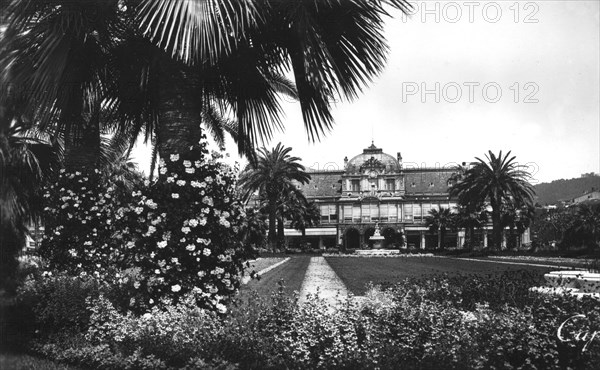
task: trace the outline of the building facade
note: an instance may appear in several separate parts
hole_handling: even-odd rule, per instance
[[[425,218],[432,209],[448,208],[452,209],[456,207],[456,200],[450,197],[449,190],[455,170],[451,168],[405,168],[400,152],[395,156],[385,153],[373,144],[351,159],[344,158],[344,169],[331,171],[312,171],[310,183],[296,185],[310,201],[317,203],[321,212],[321,222],[319,227],[306,229],[304,237],[298,230],[285,229],[286,240],[290,246],[295,246],[302,241],[308,241],[312,246],[322,248],[340,246],[352,249],[368,247],[370,238],[377,227],[386,239],[384,247],[392,248],[402,246],[420,249],[437,246],[437,235],[430,232],[425,225]],[[464,232],[448,232],[444,242],[445,247],[461,246],[464,240]]]

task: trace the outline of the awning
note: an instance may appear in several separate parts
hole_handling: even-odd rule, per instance
[[[337,236],[337,228],[307,228],[305,231],[305,236]],[[302,232],[300,230],[290,229],[284,229],[284,236],[302,236]]]

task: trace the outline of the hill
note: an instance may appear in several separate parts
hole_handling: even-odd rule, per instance
[[[589,175],[581,178],[565,179],[556,180],[549,183],[541,183],[534,186],[537,196],[535,201],[542,205],[555,204],[562,200],[570,200],[576,197],[592,190],[592,188],[597,190],[600,189],[600,176],[596,175]]]

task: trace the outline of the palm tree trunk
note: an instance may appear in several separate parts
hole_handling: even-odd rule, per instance
[[[269,224],[268,239],[271,249],[273,250],[277,247],[276,224],[276,205],[274,202],[270,202],[269,206]]]
[[[438,233],[437,231],[438,237],[437,249],[439,249],[437,250],[441,249],[442,232],[441,229],[438,229]]]
[[[65,142],[65,167],[67,171],[90,170],[96,168],[97,161],[100,155],[100,138],[99,121],[93,117],[90,121],[80,126],[73,125],[66,133]]]
[[[162,56],[160,60],[161,71],[160,90],[158,141],[158,152],[161,158],[166,159],[172,154],[178,154],[186,150],[191,146],[198,144],[201,137],[201,97],[199,97],[196,89],[198,82],[191,70],[183,65],[173,61],[166,56]]]
[[[285,238],[284,233],[284,222],[282,217],[279,217],[277,221],[277,244],[279,248],[283,247]]]
[[[492,214],[492,227],[493,225],[492,236],[493,241],[492,245],[492,249],[496,250],[500,250],[502,243],[502,234],[501,215],[499,210],[493,209]]]

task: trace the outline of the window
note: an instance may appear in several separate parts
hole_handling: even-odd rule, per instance
[[[352,222],[352,205],[343,205],[342,212],[343,210],[343,221],[346,222]]]
[[[353,222],[358,223],[362,222],[361,221],[361,209],[360,205],[353,205],[352,208],[352,216]]]
[[[334,204],[322,204],[321,206],[320,204],[321,222],[323,223],[336,222],[338,218],[337,219],[337,214],[336,205]]]
[[[360,181],[358,180],[351,180],[351,190],[354,191],[360,191]]]
[[[389,216],[389,207],[392,205],[386,204],[380,204],[379,211],[379,218],[380,222],[388,222]]]
[[[366,223],[370,221],[370,204],[361,204],[361,212],[362,222],[364,222]]]
[[[393,191],[395,190],[395,180],[393,179],[387,179],[386,182],[386,190]]]
[[[413,215],[412,204],[404,204],[403,207],[404,220],[407,221],[412,222],[413,220]]]
[[[401,217],[399,219],[398,215],[398,212],[399,208],[401,209],[401,205],[400,207],[398,205],[394,204],[389,204],[388,211],[388,218],[389,222],[396,222],[400,219],[401,221]]]
[[[428,215],[429,217],[429,213],[432,208],[432,205],[430,204],[423,204],[422,207],[422,220],[424,220]]]
[[[424,212],[424,210],[421,205],[422,204],[414,204],[413,207],[413,214],[414,220],[415,222],[419,222],[423,220],[426,215]]]
[[[378,204],[371,204],[370,207],[370,221],[373,222],[378,222],[379,220],[379,208]]]

